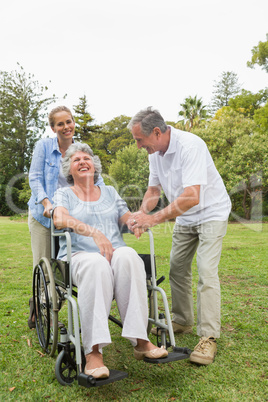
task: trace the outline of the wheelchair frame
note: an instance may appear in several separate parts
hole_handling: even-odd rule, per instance
[[[127,377],[128,373],[116,370],[110,370],[110,376],[106,379],[96,379],[92,376],[84,374],[85,359],[81,345],[78,305],[73,296],[78,296],[72,286],[71,263],[71,242],[70,229],[56,230],[51,217],[51,264],[46,258],[42,258],[34,270],[33,281],[33,293],[35,322],[40,345],[49,356],[53,356],[58,348],[58,354],[55,366],[56,379],[63,385],[71,385],[76,378],[79,385],[87,387],[104,385]],[[156,274],[153,233],[148,229],[150,248],[149,268],[145,266],[147,274],[147,288],[149,295],[150,311],[148,327],[148,334],[152,325],[158,326],[161,334],[157,339],[157,346],[173,347],[166,358],[158,359],[151,359],[145,358],[144,361],[157,364],[190,358],[191,349],[185,348],[180,348],[176,346],[169,310],[166,292],[158,286],[165,278],[156,279]],[[67,262],[55,260],[56,255],[55,238],[65,236],[67,244]],[[58,343],[58,312],[61,307],[61,303],[67,299],[68,306],[68,327],[62,326],[60,330],[60,339]],[[158,303],[157,292],[161,293],[165,312],[158,315]],[[109,319],[122,327],[122,323],[110,315]],[[122,229],[122,233],[130,232]],[[148,284],[148,270],[150,279]],[[169,340],[166,338],[169,333]]]

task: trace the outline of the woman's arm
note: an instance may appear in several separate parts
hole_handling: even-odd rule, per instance
[[[31,163],[29,174],[29,183],[33,194],[35,198],[37,203],[41,203],[44,199],[49,198],[44,188],[45,180],[44,174],[45,172],[45,148],[42,140],[37,142],[36,147],[34,151]]]
[[[100,250],[100,254],[104,256],[110,263],[112,258],[114,248],[113,250],[112,244],[106,237],[103,233],[87,224],[86,224],[79,220],[71,216],[66,208],[59,206],[54,209],[53,220],[54,224],[57,229],[61,229],[67,227],[72,229],[76,233],[88,237],[92,237],[96,244]]]

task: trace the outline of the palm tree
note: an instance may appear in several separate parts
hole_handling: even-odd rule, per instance
[[[208,116],[205,105],[203,105],[202,98],[198,99],[197,98],[197,94],[195,97],[191,97],[185,98],[184,103],[183,103],[179,105],[183,108],[182,109],[178,114],[184,118],[185,128],[187,131],[191,131],[194,126],[199,126],[200,122],[205,119],[209,117]]]

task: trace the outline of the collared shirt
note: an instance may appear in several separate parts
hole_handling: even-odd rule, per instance
[[[194,225],[213,220],[225,221],[228,217],[231,209],[231,203],[222,179],[215,166],[211,156],[205,143],[201,138],[191,133],[182,131],[171,127],[169,147],[164,154],[159,152],[149,155],[150,172],[149,181],[149,186],[156,186],[161,185],[164,192],[169,202],[172,202],[181,195],[186,187],[200,185],[200,203],[176,218],[176,222],[182,225]]]
[[[28,205],[33,217],[44,226],[48,228],[50,227],[50,219],[43,216],[44,206],[40,203],[46,198],[48,198],[52,205],[52,199],[54,194],[57,189],[60,170],[61,153],[59,147],[57,137],[52,138],[47,138],[39,140],[36,144],[31,163],[29,175],[29,182],[32,192]],[[104,183],[101,175],[96,185],[103,185]]]

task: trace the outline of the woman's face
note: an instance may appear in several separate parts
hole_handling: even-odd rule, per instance
[[[81,179],[90,178],[94,179],[95,168],[94,167],[93,161],[90,155],[84,152],[80,151],[77,151],[71,158],[70,170],[70,174],[72,175],[74,182]]]
[[[53,131],[57,136],[59,140],[64,140],[69,139],[73,137],[75,130],[75,122],[74,122],[72,117],[68,112],[62,111],[63,112],[59,112],[54,115],[54,125],[55,126],[51,127]]]

